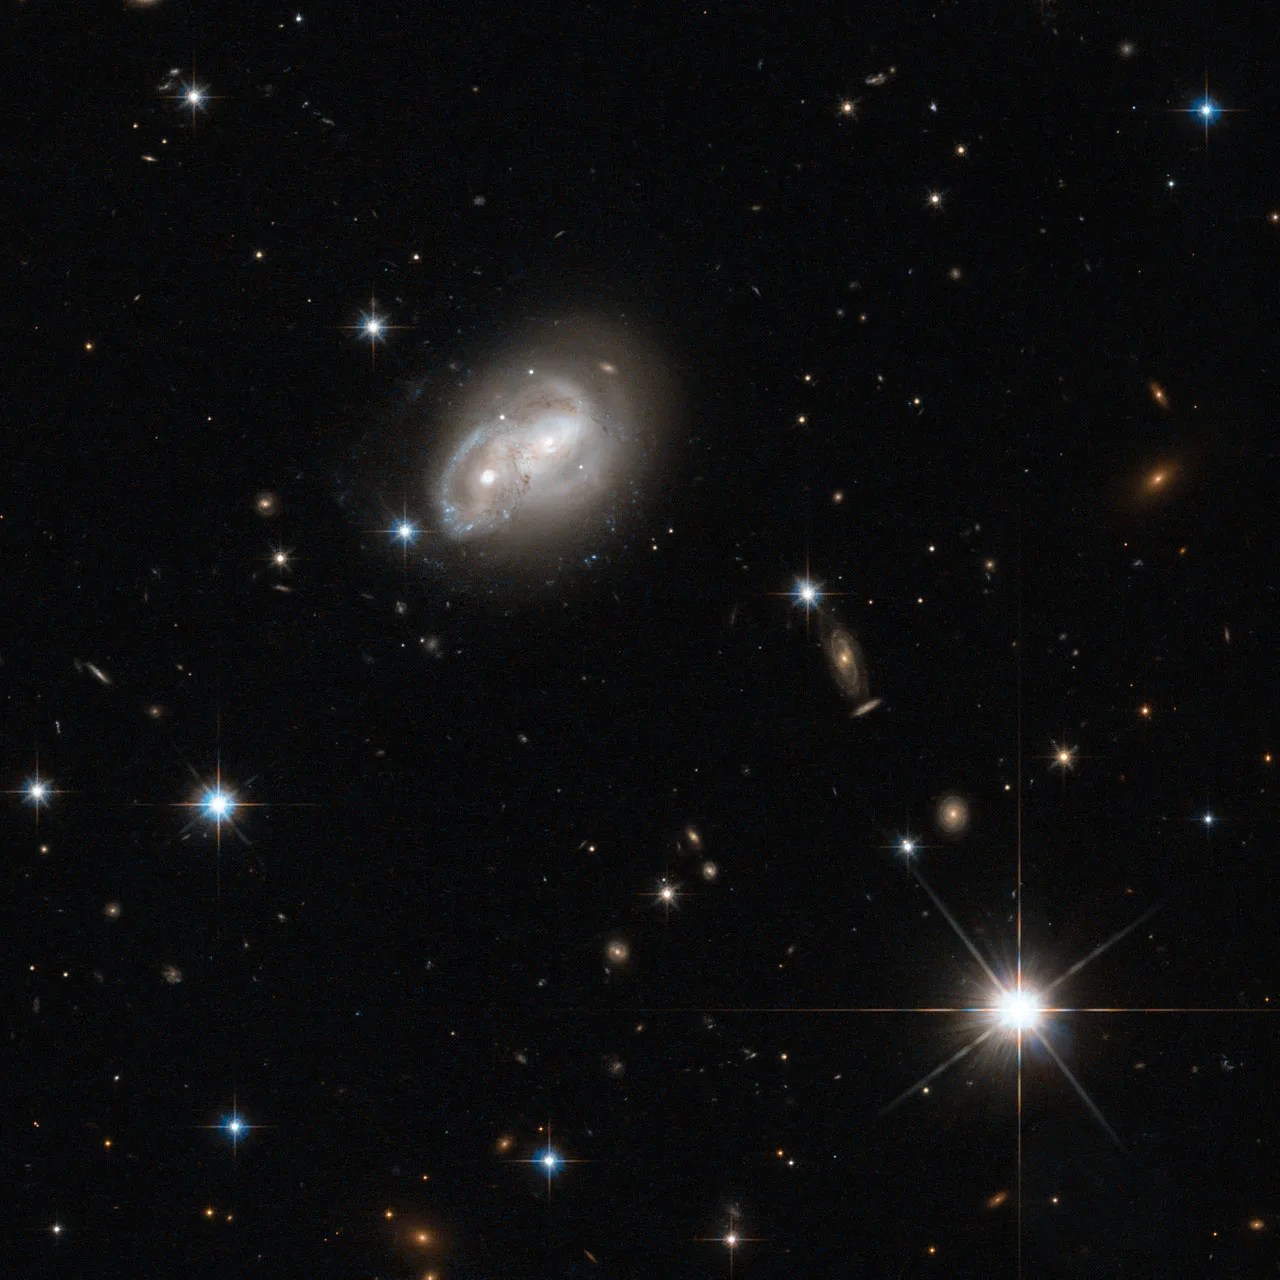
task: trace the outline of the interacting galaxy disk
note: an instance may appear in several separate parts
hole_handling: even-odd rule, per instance
[[[519,340],[492,361],[439,424],[438,445],[429,461],[427,486],[432,525],[452,544],[477,547],[506,559],[559,552],[615,524],[637,502],[645,473],[655,454],[670,409],[658,366],[631,334],[600,321],[573,320],[547,326]]]
[[[508,376],[473,412],[473,417],[441,471],[437,489],[441,529],[454,540],[486,539],[501,533],[525,540],[553,534],[607,501],[612,491],[627,481],[626,406],[620,404],[611,387],[560,373],[540,374],[533,368],[522,378]],[[613,376],[598,372],[597,383]]]
[[[605,548],[608,533],[621,529],[643,504],[648,477],[671,425],[674,403],[664,365],[636,334],[621,323],[578,317],[530,325],[470,366],[454,362],[425,378],[397,408],[395,422],[382,421],[355,446],[340,496],[366,531],[379,532],[408,565],[419,564],[454,574],[491,567],[510,572],[578,559],[592,564]],[[410,525],[416,534],[411,547],[396,541],[395,529]]]

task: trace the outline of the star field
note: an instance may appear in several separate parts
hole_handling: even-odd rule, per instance
[[[5,13],[21,91],[4,160],[11,193],[6,480],[0,499],[0,807],[8,923],[4,1275],[442,1280],[615,1277],[1266,1277],[1280,1266],[1276,804],[1275,382],[1280,206],[1271,75],[1280,29],[1258,5],[777,6],[627,7],[208,4],[146,0],[83,8],[26,0]]]

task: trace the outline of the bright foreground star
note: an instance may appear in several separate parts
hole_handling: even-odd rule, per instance
[[[235,806],[234,800],[226,793],[220,790],[212,790],[204,796],[203,807],[207,815],[219,822],[229,816]]]
[[[1041,1015],[1041,1009],[1038,998],[1031,992],[1021,988],[1013,988],[1002,992],[997,1006],[999,1021],[1007,1029],[1020,1032],[1033,1029],[1038,1025]]]

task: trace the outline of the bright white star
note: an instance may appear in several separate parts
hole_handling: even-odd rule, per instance
[[[1040,1021],[1041,1010],[1038,998],[1032,992],[1019,988],[1004,990],[1000,996],[997,1008],[1000,1024],[1008,1029],[1019,1032],[1034,1029]]]
[[[203,802],[203,807],[207,815],[219,822],[228,817],[235,807],[235,802],[229,795],[220,790],[212,790],[205,795]]]

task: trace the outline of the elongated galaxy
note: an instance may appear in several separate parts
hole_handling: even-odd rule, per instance
[[[551,327],[514,347],[482,375],[447,428],[428,483],[441,533],[457,544],[477,544],[510,554],[561,546],[614,522],[635,500],[666,409],[651,362],[641,357],[632,340],[605,325],[580,321]]]
[[[852,714],[857,717],[868,713],[880,704],[880,699],[871,697],[868,672],[864,654],[856,636],[832,615],[825,613],[821,616],[821,642],[828,669],[835,683],[844,697],[854,704]]]

